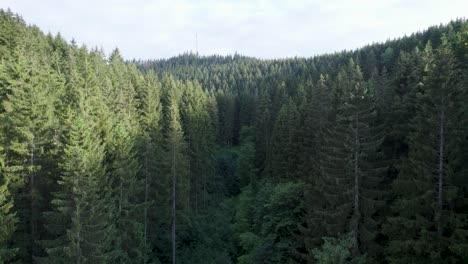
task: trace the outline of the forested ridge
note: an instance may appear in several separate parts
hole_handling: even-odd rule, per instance
[[[354,50],[303,58],[265,60],[242,56],[204,56],[188,53],[169,59],[137,61],[125,61],[117,48],[106,57],[104,51],[67,42],[61,35],[45,34],[10,11],[0,10],[0,263],[274,263],[468,263],[468,20],[460,19],[401,38],[373,44]]]

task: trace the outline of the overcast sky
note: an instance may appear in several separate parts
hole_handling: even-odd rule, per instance
[[[139,58],[143,59],[172,57],[184,52],[196,49],[196,33],[198,37],[198,50],[201,55],[240,53],[239,54],[263,58],[280,58],[298,56],[305,57],[347,49],[353,49],[369,43],[383,41],[424,29],[432,25],[448,22],[452,19],[468,16],[468,0],[447,0],[443,1],[427,0],[404,1],[400,0],[323,0],[296,1],[234,0],[225,1],[219,0],[196,1],[192,0],[55,0],[0,0],[0,8],[8,8],[24,17],[27,23],[38,25],[45,32],[60,33],[68,40],[73,39],[90,47],[103,47],[107,54],[117,46],[126,59]]]

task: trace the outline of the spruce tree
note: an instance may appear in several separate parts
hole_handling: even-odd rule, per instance
[[[257,107],[256,116],[255,129],[256,133],[255,140],[255,166],[258,170],[258,173],[262,173],[265,169],[266,165],[266,161],[270,159],[268,157],[271,140],[271,128],[273,123],[271,113],[271,99],[267,89],[259,99],[259,103]]]
[[[323,176],[323,167],[325,140],[329,136],[329,131],[332,127],[331,116],[332,111],[331,106],[331,90],[328,84],[329,81],[327,76],[321,75],[316,85],[310,90],[304,115],[304,123],[301,130],[302,140],[302,163],[300,168],[302,177],[307,185],[304,195],[305,200],[306,220],[307,224],[302,231],[304,233],[306,246],[311,255],[312,249],[323,243],[321,238],[327,234],[324,225],[324,220],[321,213],[326,202],[322,195],[323,191],[319,183],[320,178]],[[312,257],[306,256],[310,259]]]
[[[58,183],[62,187],[60,191],[56,192],[52,203],[54,211],[46,214],[49,220],[48,229],[56,235],[57,239],[44,242],[48,256],[43,259],[44,263],[107,263],[116,258],[111,247],[114,234],[113,218],[114,208],[112,201],[111,188],[104,161],[105,155],[105,146],[96,131],[96,124],[88,113],[82,109],[82,113],[70,113],[69,123],[70,129],[68,135],[69,139],[66,145],[61,166],[63,173]]]
[[[140,161],[141,167],[140,172],[144,187],[144,193],[143,204],[144,208],[143,223],[143,237],[144,249],[149,253],[155,246],[156,238],[160,236],[159,229],[159,225],[160,219],[163,214],[161,205],[163,200],[160,191],[163,180],[162,173],[162,144],[161,117],[160,86],[159,81],[152,70],[145,77],[145,84],[143,89],[142,104],[142,111],[140,123],[142,128],[142,133],[140,141]]]
[[[179,102],[181,94],[176,82],[170,77],[165,77],[162,82],[163,96],[163,111],[165,122],[163,127],[164,135],[165,165],[165,177],[170,180],[170,199],[171,225],[171,255],[170,259],[172,263],[176,263],[177,237],[176,225],[183,226],[182,217],[185,218],[187,213],[188,207],[186,202],[187,200],[185,196],[189,190],[189,182],[187,178],[187,170],[186,147],[184,140],[184,136],[180,121],[180,117]]]
[[[18,47],[18,58],[14,65],[14,69],[12,73],[12,79],[8,87],[10,91],[3,102],[4,113],[2,118],[3,124],[3,132],[7,137],[4,142],[6,164],[3,171],[15,187],[15,208],[20,219],[14,241],[20,249],[19,254],[24,261],[31,261],[36,256],[41,254],[37,243],[44,232],[40,211],[45,209],[47,202],[47,187],[53,174],[56,170],[57,164],[53,153],[56,149],[54,139],[58,129],[58,125],[56,108],[59,104],[59,95],[63,90],[62,80],[53,69],[41,64],[40,58],[29,54],[25,47]]]
[[[15,231],[18,220],[14,211],[13,210],[13,198],[8,190],[11,188],[9,184],[9,180],[6,176],[3,171],[4,167],[4,162],[3,157],[0,156],[0,263],[7,263],[13,259],[16,253],[17,249],[10,246],[12,236]]]
[[[137,173],[140,168],[135,155],[134,144],[135,140],[130,127],[132,125],[130,121],[126,120],[126,117],[121,117],[121,121],[114,121],[114,123],[112,139],[108,140],[107,144],[112,145],[109,149],[111,154],[110,173],[116,207],[115,213],[117,234],[116,240],[120,250],[116,262],[126,262],[132,261],[142,262],[146,253],[143,249],[144,240],[143,235],[144,224],[141,217],[143,212],[142,203],[139,199],[142,189],[137,177]]]
[[[280,110],[273,129],[270,148],[268,151],[272,154],[268,155],[270,160],[266,161],[268,168],[266,169],[273,179],[280,181],[295,179],[298,172],[297,168],[299,163],[298,158],[298,133],[300,121],[299,118],[299,114],[294,101],[291,97],[281,108]]]
[[[182,97],[181,112],[181,121],[184,133],[184,137],[187,144],[189,157],[190,183],[190,194],[186,197],[191,200],[190,204],[195,213],[198,213],[200,205],[206,196],[206,185],[207,179],[211,179],[214,169],[212,156],[214,151],[214,144],[216,137],[209,111],[208,95],[203,91],[201,86],[197,83],[187,83],[184,93]]]
[[[462,127],[466,122],[463,117],[462,94],[453,54],[445,38],[443,43],[429,59],[426,67],[427,73],[423,83],[422,92],[418,94],[417,113],[411,123],[411,131],[409,139],[409,156],[404,160],[402,170],[393,185],[395,194],[397,198],[393,206],[393,216],[389,217],[385,230],[390,239],[387,255],[389,263],[399,263],[403,262],[422,263],[434,262],[441,263],[452,263],[460,261],[464,258],[461,248],[466,248],[466,236],[467,232],[466,215],[459,207],[463,198],[463,181],[457,180],[461,151],[460,146],[464,139]]]
[[[359,68],[351,59],[345,72],[346,86],[342,87],[344,97],[342,106],[338,109],[336,126],[332,130],[331,135],[326,138],[324,153],[322,157],[322,174],[316,183],[318,189],[322,192],[326,202],[322,209],[318,211],[322,216],[328,235],[336,236],[341,233],[351,232],[354,246],[352,255],[357,256],[369,250],[378,232],[377,225],[374,216],[382,202],[382,194],[379,190],[379,184],[382,179],[382,172],[386,169],[377,162],[378,151],[384,137],[375,122],[376,113],[373,107],[372,97],[368,91]]]

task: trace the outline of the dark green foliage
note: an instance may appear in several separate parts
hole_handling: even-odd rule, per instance
[[[388,218],[387,233],[391,238],[388,253],[389,262],[394,263],[406,262],[421,263],[435,262],[440,263],[452,263],[466,259],[462,252],[461,248],[466,248],[466,236],[467,232],[466,213],[459,207],[465,198],[462,190],[465,186],[458,176],[460,172],[461,143],[466,140],[463,130],[467,120],[463,116],[462,94],[452,51],[444,40],[442,46],[428,59],[427,74],[422,83],[422,91],[418,95],[418,111],[412,122],[411,131],[409,139],[409,156],[404,160],[402,170],[394,184],[394,192],[397,197],[393,207],[394,215]]]
[[[468,22],[461,19],[398,39],[366,46],[356,50],[305,58],[263,60],[236,55],[204,57],[191,53],[164,60],[126,62],[116,48],[107,59],[102,51],[66,42],[61,36],[44,35],[37,27],[28,25],[13,12],[0,10],[0,263],[355,263],[463,263],[468,261],[468,164],[468,44]]]
[[[267,166],[265,173],[268,173],[271,177],[277,181],[284,181],[290,179],[295,179],[296,177],[298,163],[299,145],[299,126],[300,122],[298,110],[294,101],[290,98],[281,108],[279,112],[273,129],[271,141],[271,146],[269,149],[270,154],[268,155]]]
[[[240,139],[241,144],[239,149],[236,167],[236,171],[238,175],[240,188],[247,186],[249,184],[256,185],[256,179],[254,163],[255,159],[255,150],[253,134],[253,128],[244,126],[241,130],[240,135]]]
[[[325,140],[321,166],[321,174],[315,182],[316,187],[315,191],[325,196],[325,201],[321,202],[322,206],[316,213],[325,227],[327,236],[336,236],[342,233],[351,232],[353,240],[353,256],[358,256],[362,252],[366,252],[372,247],[378,232],[378,221],[373,217],[383,203],[383,193],[378,189],[385,168],[378,164],[378,151],[384,136],[375,122],[376,113],[373,107],[372,96],[369,92],[366,84],[363,80],[359,67],[351,60],[342,76],[347,79],[345,83],[337,88],[342,89],[344,94],[342,106],[337,111],[336,124],[331,133]],[[377,252],[374,247],[373,252]]]
[[[289,182],[278,184],[274,184],[267,182],[261,182],[262,188],[256,193],[250,185],[246,187],[239,197],[237,212],[235,217],[234,228],[239,240],[240,250],[238,258],[238,263],[305,263],[302,259],[302,255],[305,249],[299,233],[298,226],[301,222],[303,218],[303,208],[302,197],[304,184],[297,182]]]

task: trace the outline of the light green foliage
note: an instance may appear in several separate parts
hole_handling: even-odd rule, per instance
[[[334,264],[357,263],[365,263],[365,257],[361,257],[352,259],[353,238],[349,233],[339,238],[327,237],[322,238],[324,242],[320,249],[314,249],[312,252],[313,255],[317,264]]]
[[[114,256],[111,246],[114,229],[112,219],[114,207],[112,203],[110,185],[104,163],[104,150],[105,146],[95,133],[96,129],[96,124],[92,122],[92,116],[86,113],[80,114],[70,114],[69,140],[66,145],[61,166],[63,173],[58,183],[63,188],[54,195],[52,202],[54,210],[48,214],[50,223],[48,228],[57,235],[57,239],[52,241],[44,241],[48,258],[44,259],[44,263],[106,263],[112,260]]]

